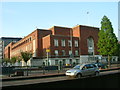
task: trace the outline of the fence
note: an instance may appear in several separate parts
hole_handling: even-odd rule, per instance
[[[40,75],[41,73],[41,75],[45,74],[56,73],[63,73],[67,70],[73,67],[74,66],[49,66],[35,67],[28,67],[30,66],[27,67],[23,66],[25,67],[21,66],[23,67],[19,66],[21,67],[4,67],[0,68],[2,69],[2,75],[9,76],[9,77],[14,76],[23,76],[34,75],[38,75],[36,74]]]

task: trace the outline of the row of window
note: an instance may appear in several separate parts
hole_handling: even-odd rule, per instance
[[[26,39],[21,41],[22,42],[18,42],[18,44],[11,49],[13,49],[22,45],[31,41],[33,39],[30,37]]]
[[[59,54],[59,50],[55,50],[54,52],[55,56],[58,56]],[[62,50],[62,55],[64,56],[68,55],[67,54],[65,50]],[[78,56],[79,54],[79,50],[75,50],[75,56]],[[73,55],[72,51],[70,49],[69,51],[69,55]]]
[[[28,44],[28,45],[22,47],[13,51],[12,53],[11,51],[11,56],[14,56],[20,54],[21,51],[25,52],[26,51],[32,51],[32,44]]]
[[[54,63],[56,65],[61,65],[59,64],[63,65],[67,65],[65,64],[72,65],[76,64],[76,65],[80,63],[80,60],[79,59],[75,59],[74,61],[71,59],[65,59],[59,60],[61,59],[56,59]],[[45,62],[46,66],[48,63],[47,59]],[[49,61],[49,63],[50,63],[50,62]]]
[[[66,45],[66,41],[67,40],[63,39],[61,41],[61,46],[65,47]],[[59,46],[59,44],[58,39],[54,39],[54,46]],[[74,46],[77,47],[78,47],[79,43],[78,45],[78,40],[74,40]],[[72,40],[68,40],[67,43],[68,41],[68,46],[70,46],[71,48],[72,44]]]
[[[65,59],[63,59],[62,62],[63,65],[69,64],[68,63],[72,65],[72,64],[77,63],[75,64],[79,64],[79,59],[76,59],[74,63],[71,58],[70,60],[69,58],[69,61]],[[55,65],[59,65],[60,64],[60,60],[55,60]]]

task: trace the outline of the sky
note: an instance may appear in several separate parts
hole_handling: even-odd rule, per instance
[[[1,16],[0,19],[1,20],[0,24],[1,34],[0,32],[0,37],[6,36],[9,37],[23,37],[31,33],[32,32],[37,28],[44,29],[48,29],[52,27],[53,26],[72,27],[76,26],[77,24],[82,25],[91,26],[100,28],[101,26],[101,21],[104,15],[105,15],[109,18],[112,23],[114,30],[114,32],[118,38],[118,2],[1,2],[0,5],[0,11],[1,9],[0,16]],[[88,12],[90,13],[87,13]]]

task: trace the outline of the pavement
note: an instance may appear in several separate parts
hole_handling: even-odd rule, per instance
[[[61,76],[65,76],[65,71],[60,72],[58,73],[59,72],[49,73],[51,72],[47,73],[43,74],[44,73],[40,74],[36,74],[27,76],[23,76],[9,77],[2,77],[2,79],[0,81],[7,81],[20,80],[32,79],[43,78],[56,77]],[[120,65],[118,66],[119,65],[106,69],[101,69],[100,72],[108,71],[113,70],[120,70]]]

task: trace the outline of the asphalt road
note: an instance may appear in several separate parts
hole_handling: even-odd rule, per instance
[[[46,78],[42,78],[38,79],[40,78],[35,79],[21,80],[7,81],[3,81],[2,83],[2,87],[12,86],[23,85],[34,84],[43,83],[47,83],[51,82],[60,81],[68,80],[69,79],[65,76],[61,76],[57,77],[52,77]],[[114,70],[110,71],[100,72],[100,76],[103,75],[114,74],[120,72],[120,70]],[[76,79],[74,78],[69,78],[72,79]],[[82,78],[86,78],[88,77],[84,77]]]

